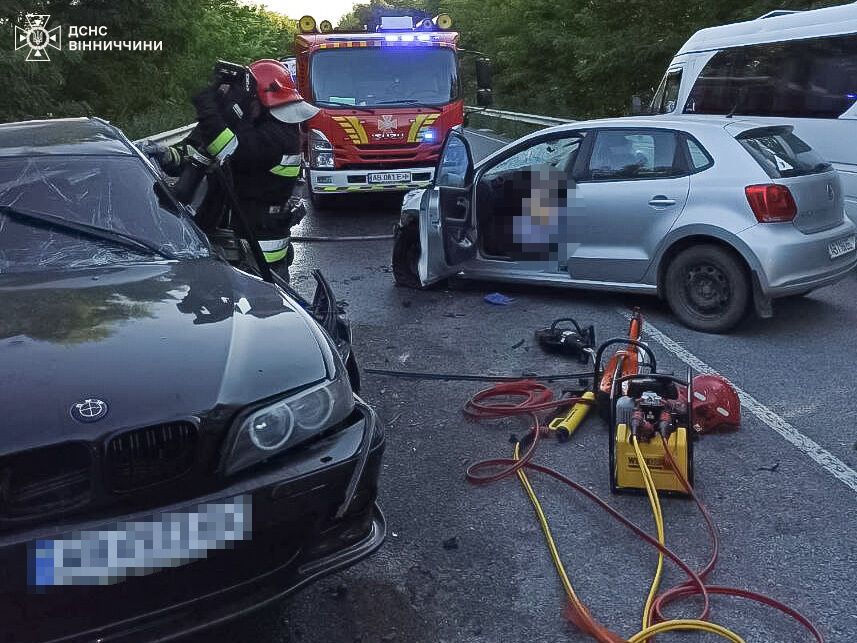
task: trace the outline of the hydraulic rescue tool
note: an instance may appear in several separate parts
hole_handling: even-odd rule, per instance
[[[595,395],[590,391],[586,391],[580,396],[581,401],[575,403],[570,411],[567,415],[558,417],[551,421],[548,426],[548,429],[556,432],[557,439],[562,442],[567,441],[585,418],[590,407],[595,402]]]
[[[541,329],[535,331],[535,337],[542,348],[548,352],[557,353],[576,358],[583,364],[587,363],[594,353],[595,345],[595,330],[593,325],[582,328],[574,318],[557,318],[550,327]],[[572,326],[559,326],[565,322],[570,322]]]
[[[555,398],[553,392],[543,384],[530,380],[500,383],[473,396],[463,408],[466,415],[476,418],[523,416],[531,421],[531,430],[524,440],[516,441],[512,458],[493,458],[472,464],[467,470],[467,479],[473,484],[486,484],[516,475],[533,506],[568,601],[564,614],[582,633],[601,643],[649,643],[657,634],[675,631],[707,632],[734,643],[746,643],[737,633],[710,621],[710,597],[717,595],[738,597],[768,606],[794,619],[807,630],[817,643],[825,643],[818,629],[798,611],[774,599],[748,590],[708,584],[708,577],[714,572],[719,547],[717,530],[709,511],[693,488],[693,442],[700,434],[740,427],[740,401],[734,388],[721,376],[687,374],[684,379],[658,372],[653,350],[640,341],[643,321],[638,311],[633,312],[628,337],[615,338],[601,344],[595,352],[594,371],[580,376],[593,376],[593,390],[577,396]],[[620,635],[596,619],[576,592],[567,573],[546,516],[528,475],[532,472],[542,473],[582,494],[659,552],[657,566],[643,609],[642,629],[629,637]],[[595,404],[609,426],[611,492],[640,491],[647,495],[657,531],[652,536],[584,486],[557,471],[533,460],[540,437],[547,433],[540,415],[571,406],[571,411],[550,423],[550,430],[570,436],[581,423],[589,406]],[[697,572],[665,545],[665,524],[659,493],[676,494],[692,498],[702,514],[712,545],[710,560]],[[667,618],[662,611],[674,601],[699,596],[702,610],[696,618]],[[668,558],[687,576],[687,580],[665,591],[660,591],[664,559]],[[601,362],[607,348],[622,345],[602,368]]]

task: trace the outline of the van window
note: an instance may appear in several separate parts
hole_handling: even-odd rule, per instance
[[[736,138],[767,173],[773,179],[801,176],[829,171],[832,166],[827,162],[804,141],[792,133],[791,126],[781,127],[757,128],[741,133]]]
[[[721,50],[711,58],[700,74],[690,93],[684,108],[685,113],[710,114],[734,114],[764,116],[777,116],[799,118],[839,118],[857,99],[857,35],[848,35],[745,46]]]
[[[668,71],[661,83],[653,100],[650,112],[654,114],[662,114],[674,112],[676,108],[679,91],[681,85],[682,69],[676,69]]]

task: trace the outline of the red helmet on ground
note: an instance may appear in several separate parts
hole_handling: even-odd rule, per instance
[[[256,82],[258,96],[262,105],[268,109],[274,117],[283,122],[290,123],[299,123],[308,120],[317,114],[319,109],[305,102],[297,90],[290,74],[283,64],[273,59],[264,59],[252,63],[249,68]]]
[[[697,432],[702,433],[737,430],[740,426],[740,401],[734,387],[723,377],[716,375],[698,375],[693,378],[693,398],[692,402],[694,427]]]

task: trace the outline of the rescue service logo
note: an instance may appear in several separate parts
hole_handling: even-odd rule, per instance
[[[390,115],[381,115],[378,119],[378,130],[382,133],[388,133],[394,130],[398,127],[397,121],[394,116]]]
[[[65,27],[66,40],[65,47],[68,51],[93,51],[97,52],[122,51],[157,52],[163,51],[163,42],[151,40],[117,40],[109,37],[107,27],[103,25],[72,25]],[[28,49],[26,62],[50,62],[49,49],[61,51],[63,45],[62,40],[63,28],[59,26],[49,27],[50,14],[27,14],[23,24],[15,25],[14,36],[14,50]]]
[[[27,47],[29,50],[25,60],[29,62],[45,62],[50,61],[47,49],[61,50],[62,35],[60,26],[48,28],[50,15],[44,14],[27,14],[25,21],[25,26],[15,26],[15,51]]]
[[[394,115],[379,115],[377,122],[377,133],[373,134],[373,138],[378,139],[399,139],[404,137],[404,134],[398,131],[398,121]]]

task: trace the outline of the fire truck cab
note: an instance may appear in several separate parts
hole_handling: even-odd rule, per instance
[[[318,28],[313,18],[306,16],[300,20],[294,48],[297,86],[304,98],[319,108],[320,112],[306,124],[304,157],[308,190],[316,204],[327,195],[388,191],[404,191],[427,186],[433,179],[436,162],[447,133],[464,121],[464,106],[459,75],[458,49],[459,33],[450,31],[451,21],[447,15],[416,21],[410,17],[382,17],[375,31],[353,32],[335,31],[327,20]],[[490,88],[480,87],[479,104],[490,104]],[[483,67],[480,86],[485,84],[487,60],[482,59],[476,64]]]

